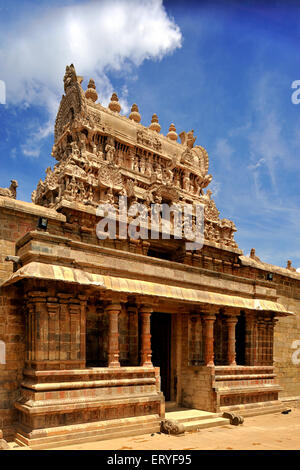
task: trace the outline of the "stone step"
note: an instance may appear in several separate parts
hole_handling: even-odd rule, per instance
[[[179,410],[173,411],[165,413],[165,418],[168,419],[177,421],[183,423],[183,424],[187,422],[205,420],[210,419],[216,417],[215,413],[194,409],[183,409]]]
[[[33,449],[43,449],[75,444],[83,442],[112,439],[122,437],[132,436],[157,432],[160,430],[160,419],[153,414],[150,419],[140,418],[129,418],[122,420],[111,420],[103,422],[99,422],[100,428],[88,426],[85,430],[84,428],[78,429],[78,425],[72,432],[72,426],[69,427],[71,432],[67,432],[68,427],[65,433],[60,432],[56,434],[49,435],[45,437],[28,439],[18,432],[15,441],[18,445],[25,446],[29,446]]]
[[[244,417],[258,416],[260,415],[276,413],[280,413],[286,409],[286,407],[284,406],[275,406],[271,407],[259,408],[244,410],[238,413],[239,414]]]
[[[189,432],[190,431],[197,431],[201,429],[204,429],[212,427],[221,426],[230,424],[230,423],[229,419],[224,418],[220,417],[213,417],[215,418],[207,419],[203,419],[196,421],[192,421],[185,423],[184,424],[185,431]]]
[[[139,435],[144,434],[150,434],[159,432],[159,427],[155,426],[147,426],[142,429],[139,425],[135,429],[119,431],[116,431],[98,436],[96,433],[91,436],[79,437],[81,436],[72,434],[69,440],[65,440],[65,437],[55,441],[51,442],[46,442],[39,444],[33,443],[35,442],[30,443],[29,448],[33,450],[41,450],[52,449],[65,446],[74,445],[90,442],[98,441],[103,440],[107,440],[125,437],[141,436]],[[16,438],[15,441],[18,445],[24,446],[24,444]]]
[[[281,403],[272,403],[266,404],[262,402],[256,404],[236,406],[226,407],[221,407],[221,411],[222,413],[226,411],[228,412],[232,412],[238,415],[245,417],[249,417],[280,412],[284,411],[287,407]]]

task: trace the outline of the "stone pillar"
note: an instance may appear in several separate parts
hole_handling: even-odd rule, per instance
[[[228,334],[227,349],[227,355],[228,365],[233,366],[237,365],[236,364],[236,339],[235,330],[236,324],[238,320],[237,315],[238,317],[238,313],[236,310],[232,309],[226,309],[225,313],[226,317],[225,322],[226,320]]]
[[[257,346],[256,341],[257,343],[256,332],[256,316],[255,312],[245,312],[245,365],[252,366],[256,364],[256,352]]]
[[[70,359],[73,361],[78,360],[80,356],[80,312],[81,310],[79,300],[76,298],[72,298],[69,303],[70,325]]]
[[[257,351],[257,365],[264,365],[264,336],[265,324],[263,318],[259,318],[257,322],[257,340],[258,344]]]
[[[59,339],[59,306],[58,299],[55,297],[51,298],[50,296],[47,303],[48,315],[48,333],[49,353],[48,357],[51,361],[55,360],[59,360],[59,351],[58,347]]]
[[[25,296],[27,307],[27,318],[26,325],[27,329],[26,334],[26,360],[38,362],[48,361],[49,348],[48,323],[48,314],[46,293],[37,291],[31,291]]]
[[[136,366],[138,363],[138,317],[137,306],[134,304],[130,304],[127,306],[128,322],[128,354],[129,362],[130,366]]]
[[[79,294],[80,306],[80,359],[85,362],[86,362],[86,320],[87,302],[88,298],[86,296],[80,295]]]
[[[214,324],[216,317],[212,312],[210,307],[201,307],[201,311],[205,313],[203,317],[204,327],[204,360],[206,366],[214,366]]]
[[[108,343],[108,367],[120,367],[119,356],[119,333],[118,322],[119,316],[121,309],[120,303],[111,303],[106,306],[105,310],[108,314],[109,318]]]
[[[150,322],[151,314],[153,310],[152,306],[148,305],[142,305],[140,309],[141,323],[141,366],[152,366],[152,362],[151,357],[152,356],[151,343]]]

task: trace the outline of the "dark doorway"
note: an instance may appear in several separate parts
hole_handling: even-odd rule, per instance
[[[153,366],[160,367],[161,385],[161,389],[164,394],[166,401],[170,401],[170,395],[171,369],[170,365],[171,353],[171,314],[157,313],[154,312],[151,317],[151,335],[152,357]]]
[[[245,365],[245,317],[244,313],[240,313],[242,314],[238,317],[238,321],[236,325],[236,361],[237,365]]]

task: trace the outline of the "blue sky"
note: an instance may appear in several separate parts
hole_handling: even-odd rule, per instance
[[[134,102],[138,104],[144,125],[149,125],[153,112],[157,113],[164,135],[168,132],[169,124],[174,122],[178,132],[193,129],[197,139],[196,144],[204,146],[208,150],[215,202],[222,216],[234,220],[238,229],[235,238],[246,255],[255,246],[258,256],[264,261],[282,266],[291,258],[295,267],[300,267],[300,194],[299,187],[300,165],[300,106],[292,103],[292,82],[300,79],[300,2],[215,1],[193,2],[147,0],[57,1],[0,1],[0,80],[5,81],[7,89],[7,105],[0,105],[0,186],[7,186],[12,177],[19,181],[18,198],[29,201],[31,193],[47,167],[55,163],[51,155],[55,114],[63,91],[64,66],[73,62],[79,75],[85,75],[84,87],[92,76],[96,80],[100,103],[107,104],[112,91],[117,91],[126,114]]]

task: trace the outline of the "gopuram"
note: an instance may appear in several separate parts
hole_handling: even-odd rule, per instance
[[[138,106],[133,104],[129,117],[120,114],[121,108],[117,95],[113,94],[107,108],[99,103],[94,80],[90,79],[86,92],[82,87],[82,80],[72,65],[67,67],[64,79],[64,92],[57,115],[52,155],[57,162],[38,183],[30,203],[16,200],[18,182],[13,179],[9,188],[0,189],[0,432],[6,440],[14,440],[21,445],[42,448],[114,437],[157,432],[166,418],[176,419],[176,409],[200,411],[197,426],[214,425],[228,423],[224,412],[235,412],[244,417],[279,411],[300,399],[300,276],[289,261],[285,269],[262,262],[253,249],[249,257],[244,256],[234,239],[236,228],[233,222],[221,217],[208,188],[212,178],[208,171],[209,161],[206,149],[196,144],[193,131],[177,133],[173,123],[167,135],[162,135],[158,117],[154,114],[149,126],[142,125]],[[201,249],[189,249],[189,234],[184,232],[182,237],[175,237],[175,229],[182,234],[182,226],[174,216],[170,218],[170,237],[164,236],[162,215],[158,213],[159,227],[155,237],[148,236],[137,238],[120,232],[120,218],[116,223],[116,237],[99,237],[99,224],[107,214],[99,212],[99,205],[107,204],[119,214],[121,196],[127,211],[135,204],[145,207],[144,228],[149,235],[148,219],[152,208],[163,204],[180,208],[186,205],[203,207],[204,217],[203,245]],[[193,212],[190,219],[193,227],[195,216]],[[135,217],[129,215],[128,223]]]

